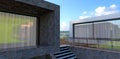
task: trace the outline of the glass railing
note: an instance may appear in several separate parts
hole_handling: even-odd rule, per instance
[[[94,48],[105,49],[116,50],[120,50],[120,39],[106,38],[77,38],[79,37],[75,38],[72,40],[71,41],[72,45],[76,46],[80,46]]]

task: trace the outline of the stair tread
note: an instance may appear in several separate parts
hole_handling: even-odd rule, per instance
[[[68,49],[61,49],[63,50],[59,50],[61,51],[70,50]]]
[[[62,48],[68,48],[68,46],[61,46],[63,47],[59,47]]]
[[[74,53],[70,52],[68,53],[66,53],[58,55],[55,57],[58,58],[64,56],[66,56]]]
[[[61,48],[60,46],[60,51],[54,54],[56,58],[57,59],[77,59],[76,55],[72,52],[70,51],[68,46],[62,46]]]
[[[68,52],[66,53],[55,55],[58,56],[68,54],[73,52]]]
[[[69,48],[67,47],[60,47],[60,49]]]
[[[73,56],[75,56],[75,54],[72,54],[62,57],[56,59],[63,59]]]
[[[65,59],[74,58],[75,56],[75,54],[74,54],[70,56],[66,56]]]
[[[69,50],[64,50],[66,51],[61,51],[54,54],[55,55],[62,54],[63,53],[72,52]]]

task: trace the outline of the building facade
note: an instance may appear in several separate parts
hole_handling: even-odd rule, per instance
[[[19,29],[19,30],[15,32],[15,31],[12,33],[16,34],[14,33],[18,32],[18,34],[12,36],[15,37],[16,37],[20,39],[21,40],[26,40],[24,39],[28,40],[31,39],[30,37],[32,37],[32,39],[33,40],[28,43],[30,45],[27,45],[22,43],[18,44],[21,46],[15,46],[17,45],[16,43],[10,44],[12,43],[8,44],[7,44],[3,42],[4,43],[0,44],[0,59],[27,59],[32,58],[38,56],[39,56],[40,59],[48,59],[47,56],[54,53],[55,51],[56,53],[59,49],[59,27],[60,13],[59,9],[60,9],[59,5],[58,5],[51,3],[48,2],[43,0],[8,0],[10,1],[6,0],[0,0],[0,12],[12,14],[17,15],[27,16],[31,17],[35,17],[36,23],[34,27],[35,31],[31,32],[33,30],[30,30],[30,33],[35,33],[35,35],[29,36],[29,31],[28,31],[30,28],[33,29],[33,26],[29,27],[29,22],[25,24],[24,23],[20,25],[19,24],[17,29]],[[35,43],[33,46],[32,43],[35,42]],[[25,36],[21,36],[24,34],[25,34]],[[3,47],[7,47],[8,48],[3,48]],[[13,21],[12,23],[15,25]],[[15,15],[14,17],[16,17]],[[23,20],[22,18],[21,20]],[[1,36],[0,38],[2,38]],[[21,37],[18,37],[19,36]],[[12,46],[14,47],[11,47]]]

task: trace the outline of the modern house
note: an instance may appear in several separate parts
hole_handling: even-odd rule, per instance
[[[43,0],[0,0],[0,59],[120,59],[120,36],[119,38],[120,30],[120,13],[110,15],[94,17],[71,22],[70,36],[72,39],[72,45],[64,46],[62,46],[60,47],[59,21],[60,21],[60,6]],[[81,44],[85,44],[88,46],[76,45],[76,43],[77,43]],[[105,46],[104,49],[102,48],[101,47],[101,46]],[[84,41],[86,42],[81,42]],[[97,42],[92,42],[95,41]],[[100,42],[103,41],[105,42]]]
[[[120,57],[120,47],[119,49],[120,45],[120,13],[117,13],[113,14],[101,16],[92,17],[78,20],[72,21],[71,20],[70,27],[70,38],[71,38],[73,39],[69,41],[73,44],[72,45],[70,48],[72,52],[73,51],[76,54],[79,59],[119,59]]]
[[[58,51],[59,51],[59,32],[60,10],[59,12],[60,8],[59,5],[54,4],[43,0],[0,0],[0,34],[0,59],[33,59],[37,57],[41,59],[49,59],[50,54],[52,54]]]

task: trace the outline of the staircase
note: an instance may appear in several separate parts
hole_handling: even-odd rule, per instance
[[[55,53],[54,55],[56,59],[77,59],[76,55],[72,52],[71,52],[67,46],[62,46],[64,47],[60,47],[60,52]]]

